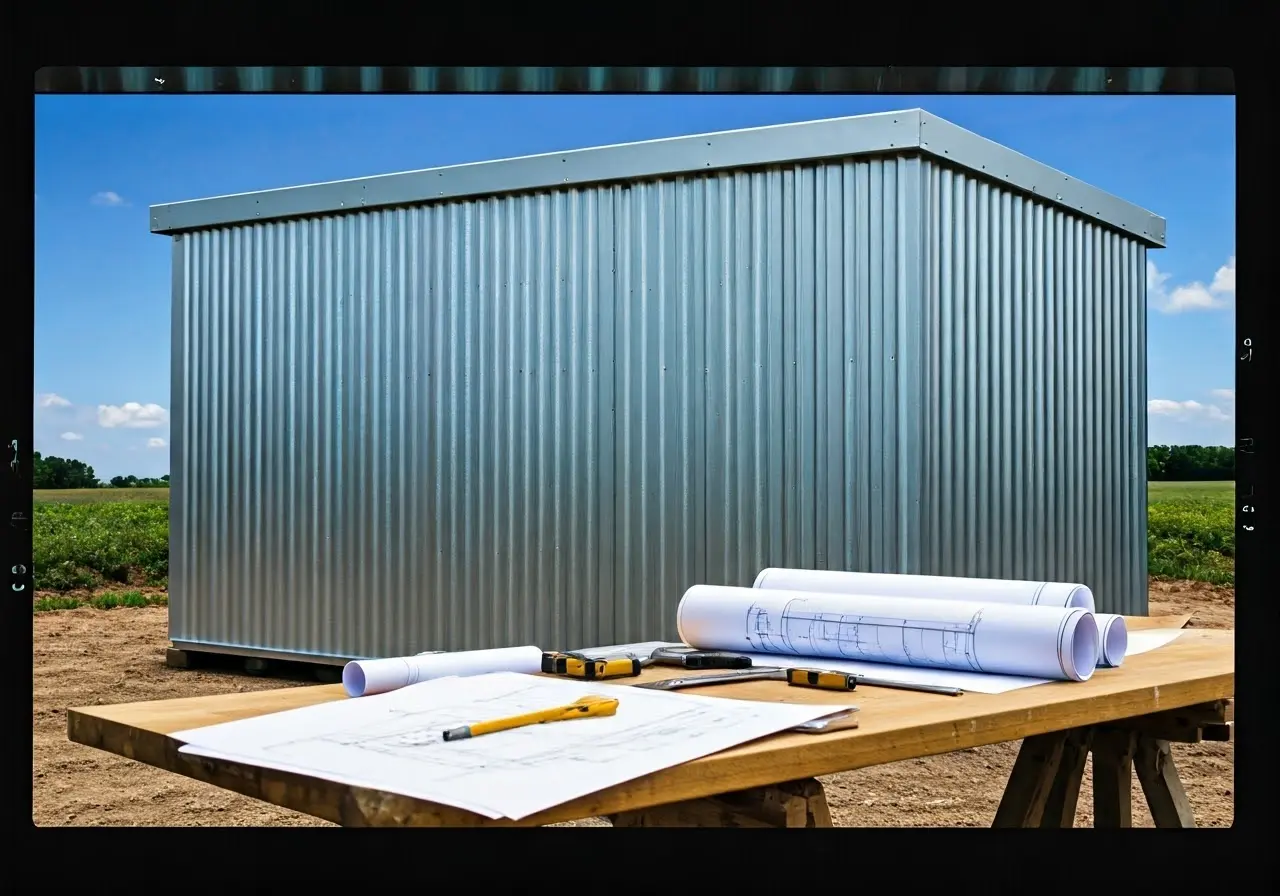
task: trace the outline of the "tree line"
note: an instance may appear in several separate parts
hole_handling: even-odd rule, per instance
[[[1180,445],[1172,446],[1161,445],[1147,448],[1148,481],[1232,481],[1235,475],[1234,448],[1216,446]],[[37,489],[136,488],[161,488],[170,486],[169,475],[154,479],[131,476],[117,476],[104,483],[98,480],[92,467],[78,460],[43,456],[37,451],[33,458],[33,487]]]
[[[1219,446],[1179,445],[1171,446],[1162,445],[1149,447],[1147,453],[1148,481],[1233,481],[1235,477],[1235,453],[1234,448]]]
[[[98,479],[92,467],[79,460],[62,458],[54,456],[46,457],[37,451],[33,455],[33,489],[145,488],[164,488],[170,485],[168,474],[158,478],[140,478],[132,475],[112,477],[109,481],[103,482]]]

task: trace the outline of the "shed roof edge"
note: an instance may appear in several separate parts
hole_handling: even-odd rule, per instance
[[[1164,246],[1163,218],[919,109],[897,111],[678,137],[426,169],[154,205],[150,207],[150,227],[153,233],[165,234],[255,222],[356,211],[461,198],[656,178],[666,176],[835,158],[916,151],[1004,183],[1138,237],[1151,247]]]

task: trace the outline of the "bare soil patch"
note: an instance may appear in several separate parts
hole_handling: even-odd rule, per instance
[[[68,742],[66,732],[66,707],[161,699],[295,686],[308,683],[211,671],[169,669],[164,663],[167,634],[167,609],[162,607],[104,610],[83,609],[39,613],[33,615],[33,819],[38,825],[187,826],[328,825],[324,821],[276,807],[117,756]],[[992,820],[1019,746],[1013,742],[836,775],[823,779],[834,819],[839,826],[988,826]],[[1173,745],[1174,755],[1200,826],[1230,826],[1234,817],[1234,744]],[[1234,628],[1234,589],[1187,582],[1152,582],[1151,615],[1192,613],[1192,627]],[[1076,825],[1092,825],[1091,774],[1087,769]],[[1137,780],[1133,783],[1135,826],[1152,826]],[[603,824],[598,819],[577,824]]]

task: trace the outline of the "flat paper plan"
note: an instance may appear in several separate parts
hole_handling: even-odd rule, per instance
[[[186,745],[180,751],[292,772],[462,808],[487,817],[519,819],[600,790],[727,749],[851,707],[769,703],[642,690],[624,686],[572,681],[503,672],[430,680],[381,695],[338,701],[172,734]],[[447,743],[441,739],[444,729],[568,704],[587,694],[618,698],[616,716],[549,723]]]

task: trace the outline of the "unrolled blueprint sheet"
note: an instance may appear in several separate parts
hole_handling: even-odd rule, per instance
[[[914,667],[870,662],[819,658],[796,658],[786,662],[776,654],[748,653],[756,666],[773,666],[784,665],[838,671],[903,682],[953,687],[974,693],[1000,694],[1031,686],[1049,683],[1050,679]],[[1159,648],[1175,640],[1183,631],[1175,629],[1154,629],[1129,633],[1129,642],[1126,656],[1130,657]],[[1111,673],[1110,669],[1101,669],[1101,673]]]
[[[829,715],[847,706],[766,703],[641,690],[623,686],[562,680],[504,672],[426,681],[382,695],[337,701],[173,734],[186,744],[180,752],[244,762],[463,808],[491,818],[522,818],[580,797]],[[564,705],[589,694],[618,698],[617,715],[537,725],[453,742],[442,741],[444,729]]]

